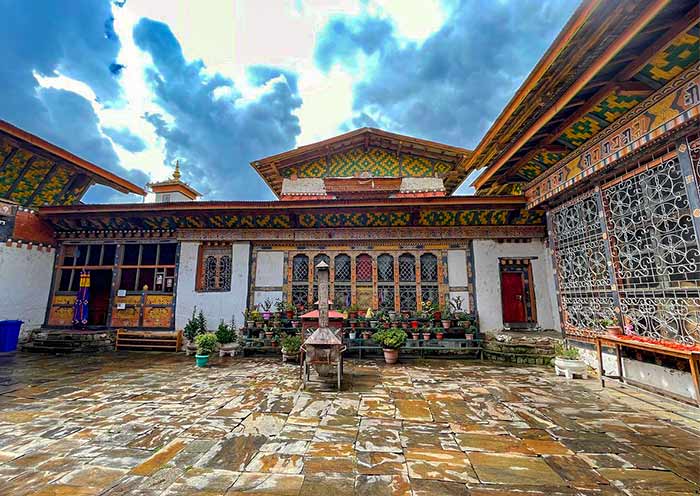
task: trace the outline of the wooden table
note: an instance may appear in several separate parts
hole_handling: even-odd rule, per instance
[[[667,347],[657,344],[647,343],[630,339],[623,339],[613,336],[608,335],[604,336],[599,336],[595,338],[598,363],[598,368],[601,385],[605,387],[605,377],[609,378],[616,379],[624,383],[625,381],[622,364],[621,349],[623,347],[653,352],[665,355],[688,360],[695,391],[695,403],[700,407],[700,351],[693,351],[679,350]],[[615,351],[619,376],[606,376],[603,367],[603,357],[602,350],[603,346],[612,347]]]

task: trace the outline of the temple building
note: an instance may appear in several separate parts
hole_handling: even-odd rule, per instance
[[[330,299],[339,307],[419,311],[427,300],[445,305],[458,297],[466,310],[477,315],[482,331],[521,328],[561,330],[596,365],[592,344],[612,321],[633,335],[691,347],[700,344],[700,199],[697,192],[700,172],[700,18],[697,2],[684,0],[584,1],[474,151],[367,127],[255,161],[251,165],[279,199],[272,201],[207,201],[182,179],[178,164],[171,180],[148,185],[155,202],[98,205],[79,202],[89,186],[97,182],[122,191],[145,195],[145,190],[4,122],[0,122],[0,294],[12,295],[0,304],[0,318],[21,318],[33,326],[70,327],[81,271],[91,273],[89,324],[98,328],[181,329],[196,306],[213,323],[234,318],[241,325],[244,311],[269,300],[312,309],[317,298],[314,268],[322,259],[330,266]],[[638,381],[680,397],[693,397],[697,390],[687,369],[671,360],[640,356],[624,358],[625,369]],[[456,196],[455,189],[477,170],[476,195]]]

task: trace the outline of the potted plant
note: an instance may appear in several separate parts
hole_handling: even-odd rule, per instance
[[[348,319],[353,320],[353,319],[357,319],[358,315],[359,309],[358,305],[354,304],[348,308]]]
[[[263,328],[265,338],[269,339],[268,340],[273,338],[274,334],[274,329],[267,326],[269,325],[265,324]]]
[[[289,320],[293,319],[295,314],[295,308],[293,304],[288,302],[285,306],[286,318]]]
[[[267,321],[270,320],[272,314],[271,311],[272,306],[272,302],[268,297],[262,304],[262,316],[263,320]]]
[[[469,341],[473,340],[475,335],[478,331],[477,327],[473,325],[472,325],[465,329],[465,339]]]
[[[186,356],[196,351],[195,338],[200,332],[200,328],[197,315],[196,314],[196,305],[193,309],[191,316],[184,327],[183,331],[186,341],[185,346]]]
[[[285,304],[281,299],[277,299],[274,304],[275,310],[275,317],[278,321],[279,320],[284,316],[285,312]]]
[[[411,334],[413,340],[418,340],[420,337],[420,332],[418,332],[418,329],[412,329]]]
[[[428,299],[423,302],[423,311],[428,319],[432,318],[432,319],[437,321],[441,320],[441,312],[437,304]]]
[[[435,331],[436,339],[438,340],[442,340],[444,337],[444,330],[440,328],[436,328]]]
[[[431,336],[431,334],[430,327],[427,326],[423,328],[422,334],[423,340],[430,340]]]
[[[585,362],[579,358],[579,350],[576,348],[568,346],[561,342],[556,342],[554,346],[555,359],[554,360],[555,371],[557,375],[564,375],[567,379],[571,379],[576,375],[581,375],[583,379],[587,379],[587,367]]]
[[[452,319],[451,312],[449,305],[445,305],[442,310],[441,313],[441,321],[442,327],[446,330],[450,329],[452,323]]]
[[[602,326],[606,328],[606,330],[609,335],[614,337],[622,335],[622,328],[615,321],[611,319],[606,318],[599,321]]]
[[[365,329],[364,331],[363,329],[362,335],[363,339],[370,339],[372,335],[372,333],[369,329]]]
[[[348,333],[349,339],[352,340],[356,339],[357,335],[357,331],[356,331],[354,326],[353,325]]]
[[[283,362],[286,362],[290,360],[294,361],[298,361],[301,343],[301,337],[297,335],[286,335],[281,339],[282,349],[281,348],[282,354]]]
[[[221,358],[227,354],[232,354],[238,347],[237,342],[237,336],[235,330],[235,321],[233,318],[231,324],[226,324],[222,319],[215,333],[219,346],[219,354]]]
[[[245,326],[249,329],[253,329],[255,326],[255,320],[253,316],[253,312],[250,310],[246,308],[243,312],[243,316],[245,324]]]
[[[393,327],[394,328],[385,329],[375,333],[372,339],[377,343],[382,346],[386,364],[394,364],[398,361],[399,349],[405,344],[407,336],[405,332],[399,328]]]
[[[195,355],[197,367],[204,367],[208,364],[209,356],[216,350],[217,344],[217,338],[214,333],[206,332],[207,333],[200,334],[194,339],[197,347],[197,354]]]

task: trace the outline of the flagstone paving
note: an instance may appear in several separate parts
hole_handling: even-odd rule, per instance
[[[390,366],[370,361],[347,361],[342,392],[325,389],[301,390],[296,366],[271,359],[216,359],[211,368],[196,369],[190,356],[155,353],[116,353],[91,356],[44,356],[19,353],[0,355],[0,495],[141,496],[168,495],[301,495],[306,496],[381,495],[696,495],[700,487],[700,410],[621,386],[601,389],[596,380],[567,380],[545,367],[507,367],[485,362],[437,361],[415,362]]]

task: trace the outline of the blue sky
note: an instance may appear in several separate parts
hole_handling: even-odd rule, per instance
[[[271,199],[273,195],[249,165],[250,161],[366,125],[473,149],[579,4],[577,0],[184,0],[31,0],[0,0],[4,21],[0,36],[0,117],[140,184],[169,177],[176,158],[182,163],[183,177],[210,199]],[[84,200],[92,202],[135,201],[127,196],[94,186]],[[466,182],[458,192],[468,193]]]

